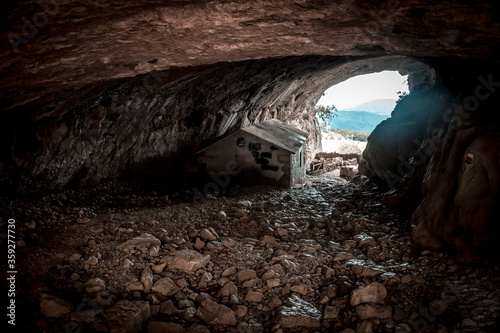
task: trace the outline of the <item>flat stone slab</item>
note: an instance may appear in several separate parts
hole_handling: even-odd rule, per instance
[[[205,267],[210,261],[210,255],[203,255],[197,251],[191,250],[181,250],[170,256],[165,259],[165,261],[170,269],[176,269],[189,274],[194,274],[197,270]]]
[[[386,272],[386,269],[382,266],[377,265],[363,260],[357,259],[352,259],[347,261],[346,266],[350,267],[350,268],[353,273],[358,274],[362,277],[370,277],[380,275]]]
[[[201,307],[199,307],[196,313],[197,316],[204,321],[209,324],[216,325],[235,325],[237,322],[235,313],[229,308],[224,305],[215,302],[207,298],[201,302]]]
[[[306,327],[315,328],[321,327],[320,318],[321,320],[321,312],[309,303],[296,296],[292,296],[287,301],[285,306],[281,306],[277,311],[276,321],[281,327],[286,328]]]
[[[142,248],[157,247],[161,246],[161,241],[154,237],[153,235],[145,233],[145,234],[139,236],[132,239],[126,241],[122,243],[117,246],[117,249],[120,250],[127,252],[134,248]]]

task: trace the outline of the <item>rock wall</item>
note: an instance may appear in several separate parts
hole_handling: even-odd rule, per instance
[[[3,2],[0,45],[1,70],[0,87],[3,91],[2,101],[7,107],[24,104],[48,93],[82,87],[111,79],[130,77],[156,70],[258,59],[317,54],[336,56],[381,56],[389,54],[424,57],[450,56],[489,60],[497,50],[500,33],[495,14],[498,3],[492,0],[431,2],[422,0],[390,1],[382,0],[342,0],[338,1],[286,0],[261,0],[213,1],[193,0],[167,1],[157,0],[131,1],[101,0],[81,0],[77,3],[65,0],[48,0],[42,3],[35,0],[23,0],[11,3]]]
[[[433,248],[439,248],[445,245],[452,245],[465,260],[481,255],[491,255],[498,248],[499,216],[500,212],[499,203],[500,143],[498,106],[500,102],[500,72],[497,67],[468,67],[460,73],[454,73],[447,82],[457,97],[452,105],[441,115],[445,124],[440,136],[428,136],[435,143],[435,151],[430,157],[422,182],[422,201],[413,215],[412,222],[415,227],[412,238],[419,244]]]
[[[471,63],[434,59],[434,66],[440,74],[439,83],[433,87],[414,91],[397,106],[391,118],[379,125],[369,138],[361,172],[393,190],[386,195],[387,202],[395,206],[404,207],[414,212],[412,218],[414,242],[424,247],[439,248],[450,245],[465,260],[481,255],[492,253],[492,249],[498,248],[499,214],[499,123],[498,106],[500,102],[500,72],[497,65],[487,66]]]
[[[372,58],[355,58],[320,56],[307,56],[245,61],[236,63],[223,63],[206,66],[183,68],[148,73],[131,78],[110,80],[76,90],[70,89],[46,95],[30,103],[0,113],[2,140],[1,151],[1,170],[4,188],[26,191],[41,189],[58,189],[68,185],[90,185],[103,179],[124,176],[152,175],[175,178],[179,174],[182,164],[190,162],[195,152],[221,137],[249,124],[276,117],[311,134],[308,140],[308,154],[311,159],[320,146],[319,124],[313,114],[314,105],[327,87],[355,75],[386,69],[398,69],[406,73],[432,72],[427,64],[408,57],[389,56]]]
[[[403,181],[403,178],[411,173],[410,161],[423,142],[432,118],[443,113],[450,105],[452,96],[446,89],[438,85],[424,86],[412,90],[408,96],[398,103],[390,118],[379,124],[369,137],[366,149],[363,154],[364,159],[360,166],[360,170],[363,174],[387,187],[393,188]]]
[[[395,188],[386,199],[414,209],[415,239],[419,244],[435,248],[447,243],[472,257],[472,248],[489,247],[497,229],[497,133],[496,97],[500,30],[497,2],[491,0],[430,2],[421,0],[396,1],[360,0],[322,1],[297,0],[207,1],[147,1],[82,0],[77,3],[57,0],[42,3],[32,0],[3,3],[0,46],[0,185],[2,190],[27,191],[60,189],[65,186],[91,184],[109,177],[152,174],[175,175],[197,149],[245,125],[276,117],[311,133],[308,150],[313,155],[319,144],[318,125],[312,113],[314,104],[328,87],[355,75],[391,69],[410,75],[411,95],[398,105],[391,120],[382,123],[372,135],[361,170],[371,178]],[[461,107],[481,101],[473,114],[462,116]]]
[[[2,168],[5,183],[31,191],[39,187],[47,189],[56,189],[68,185],[92,184],[108,177],[118,177],[124,174],[141,175],[155,173],[171,176],[179,171],[179,165],[190,161],[195,151],[220,137],[254,122],[272,118],[293,122],[312,133],[311,146],[317,145],[319,127],[312,117],[303,117],[311,107],[312,99],[306,94],[301,94],[301,82],[307,81],[315,73],[306,67],[312,62],[324,70],[337,63],[339,59],[310,57],[311,58],[252,61],[237,63],[222,63],[216,65],[155,72],[130,79],[118,79],[86,87],[77,91],[65,91],[54,96],[50,95],[29,105],[2,112]]]

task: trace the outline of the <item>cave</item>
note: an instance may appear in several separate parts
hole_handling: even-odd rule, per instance
[[[172,1],[19,0],[2,2],[0,100],[0,210],[4,320],[11,331],[63,332],[497,332],[500,328],[499,261],[499,187],[500,23],[498,3],[490,0],[433,2],[420,0],[265,1],[186,0]],[[226,177],[211,177],[201,172],[195,153],[244,128],[275,119],[308,134],[305,158],[310,162],[321,148],[321,134],[314,107],[326,89],[354,76],[389,70],[408,76],[409,93],[370,135],[357,173],[349,182],[309,175],[304,184],[290,188],[241,183]]]

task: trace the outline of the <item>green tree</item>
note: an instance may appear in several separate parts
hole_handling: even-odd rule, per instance
[[[315,108],[315,115],[326,123],[327,122],[332,118],[336,116],[334,113],[338,111],[336,107],[332,105],[330,106],[317,105]]]

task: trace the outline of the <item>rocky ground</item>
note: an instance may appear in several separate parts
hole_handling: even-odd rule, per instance
[[[63,193],[15,200],[3,198],[0,205],[3,233],[7,218],[15,218],[17,230],[17,326],[31,332],[396,332],[499,332],[499,266],[485,260],[477,263],[457,263],[452,254],[414,249],[409,238],[409,217],[399,215],[381,204],[383,195],[373,184],[358,185],[333,178],[309,177],[310,183],[300,188],[285,190],[264,186],[230,188],[217,196],[193,197],[192,191],[166,188],[143,188],[130,184],[104,184],[98,189],[82,191],[67,190]]]

